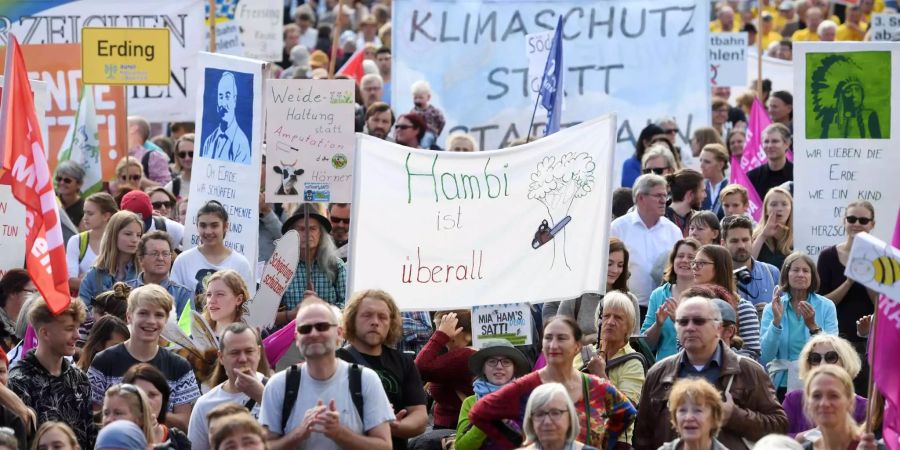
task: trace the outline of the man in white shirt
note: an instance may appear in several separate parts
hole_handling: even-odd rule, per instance
[[[629,252],[629,267],[630,277],[628,281],[629,290],[638,298],[642,318],[645,314],[650,293],[659,286],[661,279],[654,278],[655,268],[669,253],[676,242],[682,238],[682,234],[678,227],[665,217],[667,194],[667,183],[663,177],[650,172],[638,178],[633,186],[634,210],[612,222],[609,235],[620,238],[625,244]]]
[[[188,431],[193,450],[209,450],[209,425],[207,419],[208,413],[219,404],[230,402],[242,405],[249,410],[254,417],[258,417],[265,383],[267,379],[263,373],[258,372],[261,359],[261,340],[255,330],[242,322],[231,323],[223,332],[219,342],[218,361],[222,362],[218,370],[225,372],[227,380],[216,386],[197,400],[192,411]]]
[[[283,420],[282,413],[286,395],[289,369],[275,374],[265,387],[259,421],[268,430],[270,450],[300,449],[333,450],[343,449],[356,450],[391,450],[390,423],[395,417],[378,375],[369,368],[356,366],[361,372],[362,418],[357,409],[350,388],[351,365],[335,356],[337,344],[343,340],[343,331],[333,310],[322,300],[307,298],[296,316],[296,343],[306,362],[299,370],[300,385],[293,406],[287,420]]]

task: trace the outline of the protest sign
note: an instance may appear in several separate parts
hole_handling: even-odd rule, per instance
[[[225,245],[246,257],[248,261],[256,261],[258,241],[262,121],[262,72],[265,62],[230,56],[201,52],[199,61],[202,78],[196,107],[197,139],[185,225],[184,248],[190,248],[200,244],[195,218],[198,209],[211,199],[221,202],[229,215],[228,229],[225,235]]]
[[[603,116],[524,145],[498,151],[467,153],[437,152],[413,149],[361,134],[358,138],[351,226],[352,244],[349,275],[350,291],[377,287],[391,293],[402,310],[441,310],[510,303],[516,301],[539,302],[576,298],[584,293],[602,292],[605,277],[615,124],[615,116]]]
[[[41,85],[32,84],[36,96],[40,96],[42,106],[37,109],[39,116],[45,114],[42,123],[46,124],[45,145],[51,174],[55,171],[60,154],[69,147],[72,141],[65,138],[75,120],[79,105],[79,96],[82,88],[81,51],[79,44],[55,44],[51,45],[23,45],[22,48],[30,78],[43,81]],[[115,166],[119,159],[127,154],[127,127],[125,87],[117,86],[96,85],[93,90],[98,128],[103,179],[113,179],[115,175]],[[5,47],[0,49],[0,69],[4,65]],[[40,86],[46,87],[42,92]]]
[[[853,243],[845,270],[845,276],[863,285],[867,288],[893,299],[900,299],[900,250],[895,248],[867,233],[859,233],[854,238]]]
[[[477,305],[472,307],[472,332],[473,347],[481,348],[484,340],[491,339],[503,339],[508,341],[513,345],[530,345],[532,341],[532,330],[531,309],[529,303],[511,303],[499,305]]]
[[[249,315],[247,319],[248,325],[265,329],[273,325],[275,321],[275,317],[282,297],[294,275],[298,266],[299,258],[299,233],[294,230],[290,230],[275,242],[275,250],[259,275],[260,285],[249,306]]]
[[[170,64],[169,31],[164,28],[107,28],[83,27],[81,37],[83,82],[90,84],[123,85],[168,85],[170,81]]]
[[[562,115],[563,128],[605,113],[614,112],[619,116],[614,176],[618,180],[623,162],[634,153],[637,136],[647,123],[663,116],[675,116],[679,126],[679,145],[687,147],[694,128],[710,124],[708,76],[708,30],[709,2],[700,0],[612,0],[600,3],[586,0],[555,1],[550,8],[546,3],[523,0],[496,2],[472,0],[425,2],[415,0],[393,1],[392,76],[392,105],[395,111],[409,111],[414,106],[407,87],[417,80],[428,80],[433,90],[431,103],[443,111],[448,125],[439,142],[455,131],[472,133],[481,149],[497,149],[526,134],[535,102],[529,92],[528,61],[522,51],[529,33],[553,31],[560,15],[564,18],[564,37],[566,109]],[[539,111],[532,130],[539,133],[545,127],[546,113]]]
[[[266,89],[266,140],[267,144],[266,175],[266,202],[334,202],[347,203],[351,202],[353,171],[352,161],[355,143],[354,128],[354,80],[276,80],[267,80]]]
[[[134,2],[117,0],[55,0],[51,2],[26,2],[27,7],[19,5],[23,2],[0,3],[0,20],[7,25],[0,30],[0,45],[6,45],[7,33],[15,33],[21,40],[21,44],[67,44],[80,42],[82,27],[147,27],[168,29],[171,35],[171,59],[170,63],[171,83],[166,86],[132,86],[128,88],[129,102],[129,114],[141,116],[151,121],[163,122],[174,121],[190,121],[194,119],[191,108],[184,105],[195,105],[197,88],[196,84],[200,79],[197,73],[197,52],[205,48],[203,20],[205,0],[143,0]],[[98,113],[102,114],[103,109],[97,100]],[[77,105],[77,89],[72,97]],[[78,59],[80,55],[79,49],[73,56]],[[36,70],[29,64],[29,71]],[[51,147],[50,155],[55,153]],[[80,69],[80,60],[76,68]],[[106,148],[101,142],[101,148]]]
[[[26,214],[24,205],[14,198],[10,185],[0,185],[0,278],[11,269],[24,267],[25,257],[25,239],[27,230],[25,226],[25,218]]]
[[[869,30],[872,41],[893,41],[900,36],[900,14],[896,13],[877,13],[872,15],[872,21]]]
[[[814,256],[826,247],[845,240],[844,218],[846,206],[852,201],[867,200],[873,204],[876,213],[895,212],[900,205],[900,192],[896,185],[900,164],[900,132],[895,114],[900,110],[900,95],[893,89],[900,85],[900,49],[893,43],[798,43],[794,47],[794,64],[796,68],[794,95],[794,153],[796,160],[794,171],[794,199],[798,213],[794,215],[794,248]],[[872,235],[889,237],[892,230],[890,220],[877,220]]]
[[[746,31],[736,33],[709,33],[709,53],[710,85],[715,86],[747,86],[747,67],[748,37]]]
[[[536,101],[540,87],[544,70],[553,40],[553,31],[547,31],[527,35],[525,40],[526,44],[526,56],[528,60],[528,90],[532,101]]]
[[[242,46],[243,56],[268,61],[280,61],[282,57],[282,52],[284,45],[282,29],[283,25],[284,5],[283,0],[257,0],[249,1],[239,1],[236,7],[235,20],[241,33],[240,38]]]

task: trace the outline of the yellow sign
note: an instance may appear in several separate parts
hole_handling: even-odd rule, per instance
[[[87,28],[82,28],[82,72],[83,82],[87,84],[120,85],[168,85],[170,81],[170,33],[168,28]]]

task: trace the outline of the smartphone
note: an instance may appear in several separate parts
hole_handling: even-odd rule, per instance
[[[596,355],[596,351],[592,345],[586,345],[582,347],[581,351],[582,361],[584,365],[590,362],[594,355]]]

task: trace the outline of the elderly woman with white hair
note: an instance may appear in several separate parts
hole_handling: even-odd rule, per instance
[[[81,195],[81,188],[83,184],[85,173],[84,169],[78,164],[70,160],[60,162],[57,168],[55,179],[56,193],[65,212],[76,226],[79,226],[83,216],[84,201]]]
[[[669,148],[661,143],[657,143],[650,146],[643,155],[641,163],[642,174],[654,173],[661,176],[665,176],[674,173],[676,168],[676,164],[674,156]]]
[[[521,449],[530,450],[596,450],[596,448],[580,443],[576,439],[579,434],[579,422],[575,407],[567,392],[566,388],[560,383],[546,383],[533,390],[527,402],[523,424],[523,429],[527,444]]]
[[[453,152],[474,152],[479,151],[479,146],[472,135],[465,133],[457,132],[450,135],[447,140],[447,150]]]

